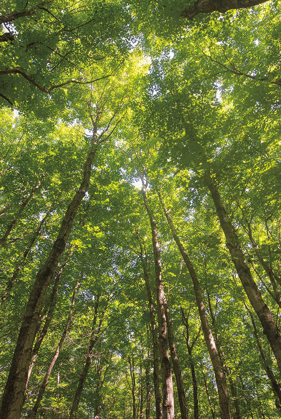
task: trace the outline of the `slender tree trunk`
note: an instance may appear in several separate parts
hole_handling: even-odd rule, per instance
[[[150,383],[150,359],[151,355],[150,350],[148,347],[147,358],[147,363],[145,371],[146,392],[146,403],[145,414],[145,418],[148,419],[150,418],[150,410],[151,402]]]
[[[49,378],[51,374],[59,355],[60,351],[62,347],[72,321],[72,317],[76,298],[77,292],[80,285],[79,279],[74,288],[72,299],[71,308],[69,312],[67,322],[64,329],[63,333],[58,344],[54,355],[45,376],[40,388],[35,404],[29,416],[33,419],[36,415],[42,399],[49,380]]]
[[[98,340],[100,336],[101,329],[106,308],[102,313],[98,325],[97,324],[97,319],[99,307],[99,300],[100,296],[98,296],[95,302],[94,315],[93,323],[91,331],[90,340],[86,361],[83,368],[76,391],[70,413],[70,418],[75,417],[77,412],[80,400],[81,394],[83,390],[85,381],[91,364],[93,353],[93,349]]]
[[[239,277],[250,302],[256,313],[263,327],[264,333],[266,335],[277,362],[281,374],[281,336],[270,311],[263,299],[253,278],[250,270],[247,264],[236,233],[235,229],[227,215],[225,208],[223,205],[214,177],[207,171],[205,179],[215,205],[220,224],[226,239],[226,244],[231,256],[233,262],[236,268]]]
[[[189,272],[193,283],[194,291],[197,304],[203,332],[205,340],[213,367],[215,375],[218,391],[221,412],[221,416],[223,419],[227,419],[232,417],[231,413],[229,397],[224,367],[221,360],[208,320],[203,301],[201,289],[197,275],[187,253],[178,237],[172,220],[161,198],[160,192],[158,195],[174,238]]]
[[[15,282],[19,274],[21,269],[26,261],[27,258],[33,246],[41,231],[43,225],[50,214],[51,210],[51,207],[45,216],[39,224],[33,236],[29,242],[25,250],[22,258],[18,265],[15,269],[10,280],[9,280],[4,293],[1,298],[0,307],[5,302],[8,297]]]
[[[47,333],[54,314],[57,298],[57,292],[60,279],[62,274],[65,267],[69,261],[74,251],[73,247],[55,277],[53,288],[51,295],[49,299],[49,307],[42,330],[36,339],[34,347],[32,351],[32,355],[31,362],[28,369],[28,373],[25,388],[26,392],[28,385],[33,368],[36,362],[41,345]]]
[[[92,148],[89,153],[84,166],[82,183],[74,196],[66,212],[61,225],[60,230],[47,259],[37,275],[30,296],[23,319],[18,338],[8,378],[4,392],[0,416],[1,419],[19,419],[25,395],[25,386],[27,378],[29,365],[31,360],[33,343],[36,335],[39,317],[46,291],[57,266],[64,252],[66,244],[70,234],[74,220],[81,202],[84,197],[89,185],[91,173],[91,167],[96,153],[98,141],[94,133],[93,138]]]
[[[182,317],[183,323],[186,329],[186,343],[188,351],[189,357],[190,367],[192,379],[193,389],[193,391],[194,419],[199,419],[199,410],[198,391],[198,387],[195,369],[195,365],[192,358],[192,351],[197,340],[200,334],[200,329],[192,343],[190,342],[190,338],[189,325],[188,316],[185,315],[183,308],[181,308],[182,313]]]
[[[162,403],[161,399],[162,399],[160,388],[160,380],[159,361],[158,357],[159,345],[157,336],[157,332],[155,314],[154,306],[152,298],[152,294],[150,286],[149,277],[147,269],[146,261],[144,258],[142,246],[139,240],[140,246],[142,263],[147,293],[149,309],[150,320],[152,337],[153,343],[153,366],[154,370],[153,375],[154,388],[156,408],[156,419],[162,419]]]
[[[215,411],[213,407],[211,399],[209,390],[208,385],[205,374],[204,368],[202,363],[200,363],[201,369],[202,374],[205,388],[208,401],[212,416],[213,419],[215,419],[216,418]]]
[[[160,250],[155,219],[148,203],[145,189],[142,190],[145,207],[150,220],[152,235],[152,241],[154,252],[155,274],[157,298],[157,312],[159,328],[159,345],[161,362],[162,378],[163,408],[163,419],[174,419],[174,400],[172,376],[172,372],[169,357],[168,345],[167,326],[166,309],[165,311],[166,299],[162,277],[162,272]]]
[[[277,283],[276,281],[280,282],[280,280],[275,274],[273,271],[272,266],[265,261],[262,256],[257,244],[254,240],[250,223],[249,222],[247,223],[248,227],[247,232],[252,245],[255,252],[260,263],[267,275],[271,283],[273,289],[273,293],[271,293],[271,294],[273,298],[279,306],[280,308],[281,306],[281,298]]]
[[[275,395],[278,401],[278,406],[280,410],[281,407],[281,387],[279,383],[278,383],[274,374],[272,370],[269,365],[264,352],[258,335],[258,331],[254,320],[254,317],[251,311],[247,306],[245,303],[245,306],[250,316],[252,325],[253,327],[254,334],[260,354],[261,357],[263,361],[265,371],[271,383],[272,388]]]
[[[144,418],[143,407],[143,377],[143,349],[140,358],[140,380],[139,397],[139,407],[140,413],[139,415],[140,419],[142,419]]]
[[[186,401],[184,387],[182,379],[182,375],[179,363],[179,359],[176,348],[174,338],[172,323],[170,316],[170,312],[168,304],[167,305],[167,301],[165,305],[166,311],[167,322],[168,330],[168,337],[173,367],[176,379],[178,394],[181,416],[182,419],[188,419],[188,413],[186,405]]]
[[[216,323],[216,317],[213,310],[210,295],[207,289],[208,306],[210,314],[212,321],[212,325],[215,331],[215,336],[214,336],[220,357],[222,360],[225,366],[226,372],[227,372],[229,381],[231,394],[233,402],[234,402],[235,412],[234,418],[237,419],[241,419],[241,415],[240,410],[239,401],[237,397],[236,387],[235,386],[231,376],[231,372],[225,361],[225,357],[223,351],[222,353],[221,346],[219,336]]]
[[[16,215],[11,222],[7,228],[6,231],[0,240],[0,250],[4,245],[8,237],[18,221],[22,213],[26,207],[33,197],[35,193],[39,188],[44,177],[44,174],[40,179],[37,184],[32,190],[29,195],[23,203],[22,203],[20,208]]]
[[[130,373],[131,379],[131,387],[132,397],[133,415],[133,419],[136,419],[136,385],[135,374],[134,359],[130,357],[129,358]]]

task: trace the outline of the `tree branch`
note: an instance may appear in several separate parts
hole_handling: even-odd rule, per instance
[[[211,13],[217,11],[221,13],[224,13],[229,10],[234,9],[249,8],[263,3],[268,0],[197,0],[193,5],[186,9],[181,13],[181,17],[191,20],[198,14],[203,13]]]
[[[89,84],[105,79],[109,77],[113,74],[113,72],[107,75],[91,80],[86,81],[82,81],[82,76],[81,79],[71,79],[65,82],[56,85],[52,85],[49,89],[41,85],[35,80],[27,74],[25,72],[21,67],[15,67],[17,68],[13,68],[0,71],[0,76],[10,74],[19,74],[40,90],[44,92],[49,94],[55,89],[71,84]],[[0,93],[0,95],[4,98],[11,104],[11,103],[4,95]]]

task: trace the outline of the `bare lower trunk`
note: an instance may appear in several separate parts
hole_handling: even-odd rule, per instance
[[[264,368],[269,379],[271,383],[272,388],[278,402],[279,403],[275,403],[278,405],[279,409],[281,409],[281,387],[279,383],[278,383],[274,374],[272,370],[269,365],[268,359],[266,357],[261,344],[258,334],[258,330],[257,330],[253,315],[249,308],[246,305],[246,309],[247,309],[251,319],[251,321],[253,328],[254,334],[260,354],[261,357],[263,361]]]
[[[264,333],[268,340],[278,364],[279,370],[281,374],[281,336],[269,309],[265,303],[253,278],[250,270],[246,262],[235,230],[230,220],[222,203],[220,195],[214,178],[210,173],[206,173],[206,183],[210,191],[213,201],[215,205],[220,224],[226,239],[226,244],[239,277],[250,302],[256,313],[263,327]]]
[[[212,332],[208,320],[203,301],[201,289],[197,275],[187,253],[177,235],[174,225],[170,216],[162,201],[160,193],[159,194],[159,198],[165,213],[167,220],[172,232],[175,241],[180,251],[188,270],[192,280],[194,289],[194,292],[198,308],[203,333],[213,367],[215,375],[218,391],[222,419],[227,419],[232,417],[230,408],[230,404],[224,367],[220,358]]]
[[[151,355],[150,353],[150,349],[148,349],[147,358],[147,365],[145,371],[146,392],[146,403],[145,414],[145,418],[148,419],[150,418],[151,397],[150,388],[150,359]]]
[[[39,407],[42,399],[49,380],[49,378],[51,374],[59,355],[61,349],[68,332],[69,328],[71,324],[75,301],[78,289],[80,285],[80,281],[77,281],[73,293],[71,306],[70,313],[69,311],[67,322],[60,340],[58,344],[54,355],[45,376],[40,388],[35,404],[31,412],[30,413],[30,417],[33,418],[36,416]]]
[[[195,338],[191,344],[190,338],[189,325],[189,321],[188,319],[189,315],[186,316],[184,312],[183,308],[181,308],[182,313],[182,317],[183,323],[186,329],[186,343],[188,351],[189,357],[190,368],[191,372],[193,389],[193,403],[194,419],[199,419],[199,410],[198,391],[198,387],[196,375],[195,366],[192,356],[192,352],[196,342],[200,334],[200,328],[199,330],[196,337]]]
[[[48,258],[36,276],[35,282],[31,291],[20,330],[12,362],[9,375],[4,392],[0,417],[4,419],[19,419],[25,395],[25,387],[27,379],[29,365],[31,360],[33,343],[37,332],[39,316],[41,311],[45,294],[52,277],[64,252],[66,244],[70,234],[74,220],[81,202],[89,186],[92,164],[96,151],[96,143],[88,156],[84,166],[83,179],[81,184],[70,204],[63,219],[57,238],[53,245]]]
[[[159,361],[158,357],[159,347],[157,336],[157,328],[156,324],[154,304],[153,305],[152,295],[147,268],[145,256],[143,253],[141,242],[139,240],[140,246],[140,250],[141,250],[140,254],[142,262],[143,269],[146,286],[148,300],[150,320],[151,329],[153,344],[153,369],[154,367],[153,375],[154,389],[156,408],[156,419],[162,419],[162,398],[160,390],[160,380]]]
[[[186,405],[186,401],[184,387],[182,377],[181,369],[179,363],[179,359],[176,348],[174,338],[172,323],[170,316],[170,312],[168,304],[166,302],[166,311],[168,331],[168,337],[170,349],[174,372],[175,374],[178,393],[179,402],[181,414],[182,419],[188,419],[188,413]]]
[[[215,411],[213,406],[212,403],[211,399],[208,385],[205,374],[204,368],[202,364],[203,363],[200,363],[202,375],[203,375],[203,379],[205,388],[208,401],[212,416],[213,419],[217,418],[216,417]]]
[[[91,364],[93,354],[93,350],[95,345],[99,339],[104,316],[105,310],[102,312],[98,326],[97,323],[97,319],[99,307],[99,295],[96,299],[95,304],[94,316],[92,328],[91,330],[90,341],[86,358],[86,361],[83,368],[76,391],[70,413],[70,418],[75,417],[77,412],[80,400],[81,395],[83,390],[85,381]]]
[[[57,292],[60,279],[64,269],[72,255],[75,249],[72,249],[67,257],[65,261],[62,265],[59,271],[55,277],[55,280],[53,285],[53,289],[51,295],[49,299],[49,306],[47,314],[44,320],[45,320],[44,325],[40,333],[36,339],[36,341],[32,351],[32,355],[31,362],[29,366],[27,378],[26,383],[25,390],[27,390],[28,385],[30,378],[32,370],[36,362],[41,345],[48,331],[50,324],[52,320],[56,304],[57,296]]]
[[[172,372],[170,363],[168,346],[167,322],[165,306],[166,304],[166,298],[164,290],[164,286],[162,280],[162,272],[160,250],[155,219],[148,203],[145,189],[142,190],[145,207],[150,220],[152,235],[152,241],[154,252],[155,274],[157,301],[157,311],[159,330],[159,345],[161,362],[162,378],[163,408],[163,419],[174,419],[174,400],[172,376]]]
[[[129,358],[130,373],[131,379],[131,387],[132,397],[133,415],[133,419],[136,419],[136,387],[135,372],[134,359],[130,357]]]
[[[281,306],[281,297],[278,288],[277,282],[280,282],[280,278],[277,277],[273,271],[272,266],[267,262],[263,258],[258,246],[253,237],[253,235],[250,223],[248,221],[248,227],[247,232],[252,245],[255,252],[260,263],[267,275],[271,283],[273,290],[274,291],[270,293],[280,308]]]

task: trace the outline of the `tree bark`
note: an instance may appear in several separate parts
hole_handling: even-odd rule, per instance
[[[145,369],[145,373],[146,391],[146,403],[145,414],[145,418],[148,419],[150,418],[151,398],[150,387],[150,359],[151,355],[150,350],[148,347],[147,356],[147,364]],[[158,418],[157,415],[156,418]],[[161,398],[160,401],[161,403]]]
[[[229,10],[234,9],[248,8],[253,7],[259,4],[266,2],[268,0],[197,0],[193,5],[186,9],[181,13],[181,17],[191,20],[197,15],[201,13],[211,13],[217,11],[221,13],[224,13]]]
[[[97,296],[95,303],[94,312],[94,316],[93,323],[91,331],[90,340],[88,351],[85,364],[82,371],[74,398],[70,413],[70,418],[75,417],[77,412],[80,400],[81,394],[83,390],[85,381],[91,364],[93,353],[93,349],[98,340],[100,336],[101,329],[106,308],[102,313],[100,318],[98,326],[97,323],[97,319],[99,307],[99,302],[100,296]]]
[[[165,305],[166,312],[168,332],[168,337],[170,349],[174,372],[175,374],[178,393],[178,396],[181,414],[181,419],[188,419],[188,413],[186,405],[186,400],[184,387],[182,377],[181,369],[179,363],[179,359],[176,348],[174,338],[172,323],[170,315],[170,311],[167,301]]]
[[[260,354],[264,364],[264,368],[269,379],[270,380],[273,391],[277,399],[278,403],[278,408],[281,409],[281,387],[279,383],[278,383],[274,374],[272,370],[269,366],[264,352],[258,335],[258,331],[254,320],[254,317],[251,311],[247,306],[245,303],[245,306],[250,316],[252,325],[253,327],[254,334]]]
[[[193,282],[194,292],[197,304],[202,328],[204,336],[214,371],[216,380],[221,412],[221,417],[224,419],[232,418],[228,391],[224,367],[218,351],[216,345],[208,320],[203,301],[202,294],[198,278],[195,270],[190,260],[187,252],[184,248],[177,234],[172,220],[167,209],[165,207],[159,192],[158,191],[159,198],[175,241],[179,249]]]
[[[199,419],[199,410],[198,391],[198,387],[194,362],[192,358],[192,351],[197,340],[200,334],[200,329],[196,337],[191,344],[190,340],[190,336],[189,327],[188,316],[185,315],[183,308],[181,308],[182,316],[182,320],[184,325],[186,329],[186,343],[188,351],[189,357],[190,367],[192,379],[193,389],[193,403],[194,419]]]
[[[264,333],[268,340],[278,364],[279,370],[281,374],[281,336],[269,309],[265,303],[257,286],[253,278],[250,270],[247,264],[236,233],[235,229],[227,215],[225,208],[223,205],[214,177],[208,172],[206,172],[205,180],[211,194],[221,226],[226,239],[226,244],[239,277],[250,302],[256,313],[263,327]]]
[[[72,321],[72,317],[75,303],[77,292],[80,285],[80,281],[78,280],[74,288],[71,305],[71,308],[69,312],[67,322],[64,329],[63,333],[58,344],[54,355],[48,369],[46,373],[38,394],[37,399],[33,408],[29,415],[29,417],[34,418],[36,415],[42,399],[49,380],[49,378],[57,360],[70,326]]]
[[[150,286],[149,277],[147,269],[146,261],[144,257],[142,246],[139,240],[140,246],[140,253],[142,264],[147,293],[149,309],[150,321],[151,329],[153,344],[153,370],[154,368],[153,375],[154,389],[156,408],[156,419],[162,419],[162,398],[160,390],[160,380],[159,361],[158,356],[159,346],[157,336],[157,332],[155,314],[154,306],[152,298],[152,294]]]
[[[212,407],[212,403],[209,391],[207,380],[206,380],[204,368],[202,363],[200,363],[202,375],[203,375],[203,379],[206,392],[207,397],[211,412],[212,416],[213,419],[217,418],[216,417],[215,411],[213,405]]]
[[[20,330],[8,378],[3,396],[0,417],[2,419],[20,419],[21,411],[25,395],[25,386],[27,378],[29,365],[31,360],[33,343],[36,335],[39,317],[46,291],[57,266],[64,252],[67,241],[69,237],[76,214],[83,198],[88,189],[91,175],[91,168],[97,149],[98,142],[95,131],[93,137],[91,149],[84,165],[83,178],[80,186],[73,198],[65,214],[56,240],[45,263],[39,271],[36,277],[34,285],[29,298]]]
[[[133,419],[136,419],[136,387],[135,372],[134,359],[130,357],[129,356],[129,360],[130,372],[131,380],[132,388],[131,386],[132,397],[133,415]]]
[[[32,351],[32,355],[31,362],[28,369],[28,373],[25,388],[26,392],[28,385],[33,368],[36,362],[41,345],[47,333],[53,317],[56,305],[57,299],[57,292],[60,279],[64,269],[72,255],[74,251],[73,247],[59,270],[55,278],[51,295],[49,299],[49,306],[45,320],[42,330],[36,340],[34,347]]]
[[[168,347],[167,322],[165,306],[166,304],[166,298],[164,290],[164,286],[162,280],[162,273],[160,249],[155,218],[150,208],[147,198],[145,189],[143,187],[142,191],[145,207],[150,220],[152,236],[152,241],[154,253],[155,275],[157,299],[157,311],[159,330],[159,344],[161,364],[162,376],[163,409],[163,419],[174,419],[174,400],[172,376],[172,372],[170,363]]]

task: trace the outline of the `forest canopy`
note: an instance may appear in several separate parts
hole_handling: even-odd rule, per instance
[[[0,355],[1,419],[42,418],[149,419],[279,418],[281,414],[281,343],[280,320],[281,297],[280,164],[281,10],[278,1],[240,0],[141,0],[135,1],[97,0],[4,0],[0,16],[0,180],[0,330],[1,344]]]

